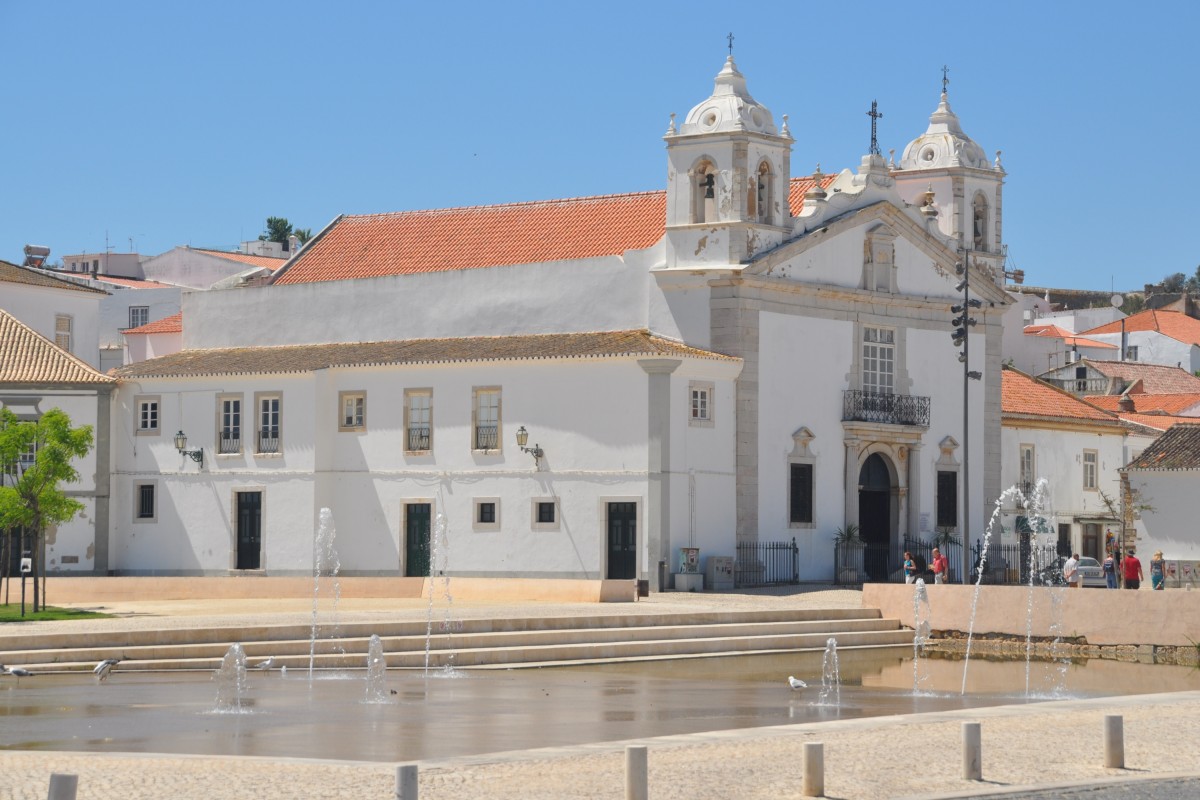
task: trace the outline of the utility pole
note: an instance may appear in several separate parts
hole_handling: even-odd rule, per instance
[[[969,329],[977,324],[977,320],[970,316],[970,310],[981,308],[981,300],[969,298],[970,248],[965,248],[961,251],[963,259],[956,264],[956,273],[962,277],[955,290],[962,293],[962,302],[951,307],[951,312],[957,315],[952,321],[954,327],[952,338],[955,345],[963,347],[957,358],[963,365],[963,514],[962,537],[962,577],[964,584],[968,583],[971,566],[970,555],[970,435],[969,394],[970,381],[982,379],[982,373],[970,370],[969,357]]]

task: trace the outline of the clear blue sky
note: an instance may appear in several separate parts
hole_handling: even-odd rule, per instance
[[[1194,273],[1200,257],[1195,241],[1200,177],[1200,104],[1194,87],[1200,72],[1199,3],[1015,2],[1011,3],[749,2],[456,3],[406,2],[27,2],[0,0],[0,30],[6,45],[0,95],[5,122],[0,140],[0,258],[20,262],[24,243],[49,245],[54,257],[105,248],[153,255],[177,245],[228,247],[257,236],[272,214],[317,231],[340,213],[369,213],[661,189],[665,184],[664,134],[670,111],[683,115],[710,92],[732,30],[735,57],[755,98],[792,122],[794,174],[856,166],[869,145],[869,102],[880,102],[880,147],[899,151],[924,129],[938,99],[942,64],[951,66],[950,100],[966,131],[990,154],[1000,148],[1007,171],[1003,224],[1012,267],[1024,269],[1030,284],[1091,289],[1136,289],[1171,272]]]

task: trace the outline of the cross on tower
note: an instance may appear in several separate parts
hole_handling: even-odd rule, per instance
[[[732,56],[733,43],[735,36],[731,32],[727,35],[729,55]]]
[[[942,91],[943,95],[947,93],[947,87],[949,82],[948,75],[948,66],[944,65],[942,69],[943,74],[942,83],[943,84]]]
[[[883,117],[883,114],[877,111],[877,102],[873,99],[871,109],[867,114],[871,119],[871,137],[869,153],[875,155],[881,155],[877,140],[877,120]]]

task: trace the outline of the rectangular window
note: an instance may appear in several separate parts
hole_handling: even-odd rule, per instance
[[[790,467],[789,486],[789,522],[794,525],[810,525],[814,522],[813,511],[813,473],[813,465],[806,463],[791,463]]]
[[[691,382],[689,386],[689,400],[688,417],[690,425],[696,427],[712,427],[714,410],[713,406],[714,384],[706,382]]]
[[[496,497],[485,497],[483,498],[475,498],[474,505],[473,529],[477,532],[495,532],[500,530],[500,500]]]
[[[241,396],[227,396],[218,398],[218,454],[235,454],[241,452]]]
[[[862,391],[869,393],[892,394],[894,390],[894,360],[895,356],[894,331],[890,329],[864,326],[863,333],[862,357],[863,379]]]
[[[496,504],[493,502],[483,502],[478,504],[477,509],[478,513],[478,517],[477,521],[482,524],[491,524],[496,522]]]
[[[37,443],[32,441],[26,449],[18,454],[16,460],[5,465],[3,470],[0,474],[0,486],[3,486],[3,476],[8,475],[18,480],[24,472],[36,463]]]
[[[1019,485],[1021,490],[1027,498],[1032,496],[1035,486],[1035,455],[1034,446],[1022,444],[1020,448],[1019,469]]]
[[[474,412],[473,449],[486,451],[499,449],[500,414],[500,390],[496,388],[475,388],[474,393]]]
[[[340,415],[339,420],[339,431],[356,431],[365,430],[365,392],[339,392]]]
[[[1098,452],[1093,450],[1085,450],[1083,453],[1083,488],[1086,490],[1096,490],[1098,487]]]
[[[936,527],[941,528],[957,528],[958,524],[957,509],[957,472],[941,470],[937,472]]]
[[[134,489],[135,521],[156,521],[156,487],[154,483],[135,483]]]
[[[709,419],[709,394],[707,389],[693,387],[691,391],[691,417],[693,420],[702,421]]]
[[[431,448],[431,440],[432,390],[426,389],[415,390],[405,390],[405,451],[410,452],[429,452]]]
[[[73,318],[69,315],[61,314],[57,314],[55,318],[55,344],[67,352],[71,352],[72,348]]]
[[[531,505],[531,528],[535,531],[555,531],[560,529],[558,499],[553,497],[532,498]]]
[[[1138,361],[1138,346],[1126,346],[1126,361]]]
[[[281,397],[277,395],[265,395],[257,395],[258,422],[257,453],[262,454],[275,454],[280,452],[281,420]]]
[[[157,435],[159,431],[159,411],[160,399],[156,397],[140,397],[135,400],[136,416],[136,432],[140,435]]]
[[[128,310],[128,328],[135,328],[149,323],[149,310],[148,306],[131,306]]]

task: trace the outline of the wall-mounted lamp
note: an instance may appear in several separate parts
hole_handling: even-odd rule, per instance
[[[529,435],[524,426],[520,426],[516,433],[517,446],[524,452],[528,453],[534,457],[536,468],[540,463],[540,458],[544,456],[544,452],[536,442],[533,447],[526,447]]]
[[[187,438],[181,429],[174,437],[174,445],[181,455],[189,457],[203,467],[203,449],[186,450]]]

